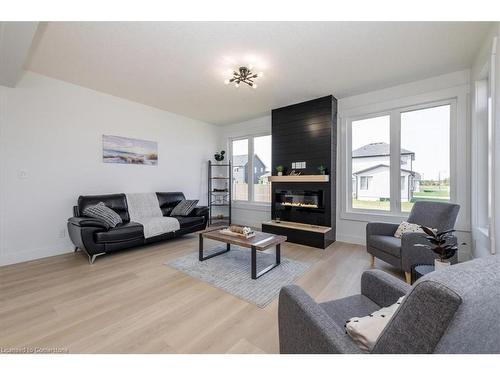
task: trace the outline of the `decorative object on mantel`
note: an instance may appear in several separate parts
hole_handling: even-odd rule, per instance
[[[453,257],[458,249],[456,243],[452,242],[454,238],[452,234],[456,230],[452,229],[444,231],[439,232],[425,226],[421,226],[422,230],[427,234],[426,238],[430,244],[417,244],[414,246],[424,247],[433,251],[438,257],[438,259],[435,259],[435,269],[437,270],[448,266],[452,263],[445,261]]]
[[[156,166],[158,163],[158,149],[157,142],[110,135],[102,135],[103,159],[103,163],[132,164]]]
[[[302,174],[300,173],[302,172],[293,170],[287,175],[290,176],[299,176]]]
[[[220,162],[224,160],[225,151],[223,150],[222,150],[218,153],[214,154],[214,157],[216,161]]]
[[[285,166],[279,165],[276,168],[277,174],[278,176],[282,176],[283,175],[284,167]]]
[[[240,83],[244,83],[251,87],[255,89],[257,88],[257,84],[254,82],[255,78],[263,76],[263,72],[256,73],[252,72],[252,67],[251,65],[248,67],[243,66],[239,67],[238,71],[232,71],[232,78],[224,80],[224,84],[228,85],[233,82],[235,87],[239,87]]]
[[[320,165],[318,168],[318,169],[320,173],[320,175],[325,175],[326,173],[326,167],[324,165]]]

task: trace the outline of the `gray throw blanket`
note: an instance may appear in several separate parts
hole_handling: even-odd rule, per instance
[[[144,229],[144,237],[148,238],[170,232],[174,232],[180,229],[179,221],[175,218],[169,217],[163,217],[156,194],[154,193],[140,193],[138,194],[126,194],[130,221],[136,222],[142,224]]]

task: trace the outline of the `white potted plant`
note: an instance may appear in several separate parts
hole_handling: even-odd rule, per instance
[[[458,249],[457,245],[452,234],[455,230],[452,229],[444,231],[439,232],[425,226],[421,226],[422,230],[427,234],[426,238],[429,244],[417,244],[416,246],[424,247],[429,249],[433,251],[437,256],[434,266],[436,270],[449,266],[451,264],[448,260],[453,257]]]
[[[282,165],[278,165],[276,168],[277,174],[278,176],[282,176],[283,175],[284,167]]]

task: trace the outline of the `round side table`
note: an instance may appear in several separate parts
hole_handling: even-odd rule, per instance
[[[416,281],[421,277],[435,270],[434,265],[431,265],[423,264],[421,265],[417,265],[413,267],[412,276],[412,284]]]

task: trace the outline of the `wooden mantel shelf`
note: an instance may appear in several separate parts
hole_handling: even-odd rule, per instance
[[[271,182],[329,182],[329,175],[303,175],[293,176],[286,175],[282,176],[269,176],[268,179]]]

